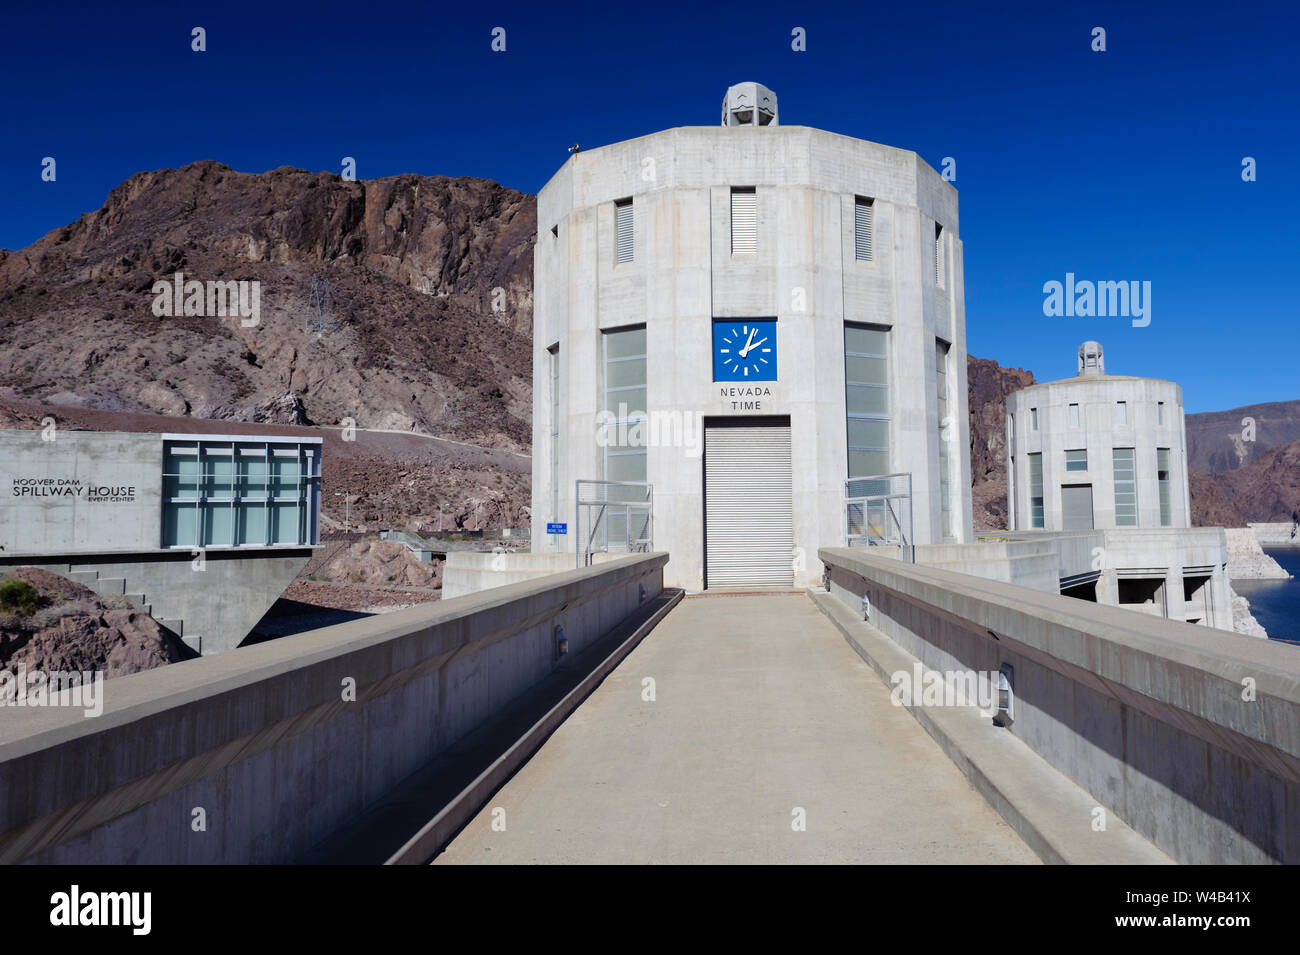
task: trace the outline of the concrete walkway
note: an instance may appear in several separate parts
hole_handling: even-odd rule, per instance
[[[986,803],[907,711],[892,705],[886,687],[806,595],[690,596],[677,607],[552,736],[542,748],[467,826],[434,863],[1035,863],[1034,854]],[[654,678],[655,702],[643,701],[643,678]],[[806,832],[792,829],[796,808],[806,813]]]

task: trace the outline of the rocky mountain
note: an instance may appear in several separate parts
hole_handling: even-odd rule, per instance
[[[286,167],[262,174],[238,173],[217,162],[198,162],[180,169],[137,174],[113,190],[103,207],[17,251],[0,250],[0,390],[56,405],[289,424],[336,423],[350,417],[361,427],[424,431],[497,447],[526,448],[530,439],[532,282],[535,198],[485,180],[407,175],[360,182]],[[222,316],[212,284],[248,281],[242,313]],[[179,282],[203,283],[173,296],[158,289]],[[329,300],[313,296],[313,280],[330,284]]]
[[[1185,415],[1189,468],[1206,474],[1216,474],[1241,468],[1276,449],[1300,439],[1300,401],[1285,401],[1246,406],[1226,411]]]

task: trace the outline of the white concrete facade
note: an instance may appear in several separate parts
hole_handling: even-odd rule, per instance
[[[1191,526],[1182,388],[1169,381],[1096,372],[1022,388],[1007,397],[1009,530],[1081,530],[1087,527],[1066,527],[1063,487],[1091,487],[1093,529],[1183,527]],[[1129,524],[1117,519],[1114,449],[1134,449],[1136,510]],[[1035,523],[1032,499],[1031,455],[1042,455],[1042,524]],[[1168,512],[1163,521],[1157,450],[1168,450]],[[1067,471],[1067,455],[1071,451],[1086,451],[1086,468]]]
[[[795,586],[821,579],[817,548],[845,543],[844,482],[849,475],[844,352],[846,322],[889,328],[889,472],[912,472],[915,541],[922,543],[972,540],[962,255],[955,189],[914,153],[805,127],[773,124],[768,126],[682,127],[573,155],[539,193],[535,280],[532,530],[535,549],[576,552],[574,481],[605,477],[604,449],[597,437],[603,398],[602,330],[645,325],[647,411],[694,421],[740,416],[788,417],[791,434]],[[705,582],[703,472],[698,445],[647,447],[646,478],[654,487],[654,548],[670,553],[664,584],[699,590]],[[777,377],[754,394],[737,395],[713,377],[713,322],[718,319],[775,319]],[[936,388],[936,338],[948,346],[947,395],[951,535],[943,533],[939,478],[941,426]],[[754,188],[757,224],[755,252],[732,254],[731,189]],[[855,258],[855,201],[872,200],[872,259]],[[632,201],[632,261],[618,261],[616,203]],[[547,536],[548,522],[567,522],[569,534]],[[553,393],[551,361],[557,352],[559,368]]]

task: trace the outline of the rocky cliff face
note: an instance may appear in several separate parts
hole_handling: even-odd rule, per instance
[[[1227,499],[1232,502],[1245,521],[1284,522],[1300,519],[1300,441],[1295,441],[1260,455],[1240,469],[1214,474],[1212,478]],[[1193,506],[1198,502],[1193,493]]]
[[[335,423],[350,416],[362,427],[428,430],[494,446],[527,447],[531,400],[532,248],[536,233],[535,199],[485,180],[407,175],[363,182],[287,168],[257,175],[238,173],[216,162],[200,162],[183,168],[138,174],[113,190],[104,206],[18,252],[0,251],[0,384],[12,395],[83,407],[282,423]],[[171,282],[178,271],[187,280],[260,282],[260,317],[255,326],[245,316],[155,315],[155,282]],[[329,282],[333,305],[323,315],[313,306],[312,279]]]
[[[1016,368],[1004,368],[995,361],[968,356],[967,362],[973,514],[975,530],[1005,529],[1007,525],[1006,476],[1007,452],[1006,427],[1006,398],[1010,393],[1036,383],[1032,372]]]

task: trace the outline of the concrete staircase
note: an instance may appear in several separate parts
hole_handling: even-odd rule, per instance
[[[102,577],[98,571],[90,570],[69,570],[65,575],[70,579],[85,586],[104,598],[124,597],[131,606],[152,616],[152,604],[147,602],[145,593],[128,591],[126,578],[120,577]],[[177,636],[184,639],[183,621],[178,619],[156,618],[160,624],[170,630]]]

